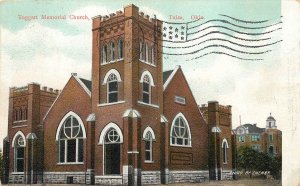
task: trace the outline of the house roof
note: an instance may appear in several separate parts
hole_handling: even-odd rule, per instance
[[[90,80],[82,79],[84,78],[79,78],[87,88],[91,91],[92,87],[92,82]]]
[[[163,83],[165,83],[171,74],[172,74],[173,70],[167,70],[169,71],[164,71],[163,74]]]
[[[261,133],[265,131],[265,128],[261,128],[256,126],[256,124],[244,124],[243,126],[246,128],[248,128],[248,132],[251,133]]]

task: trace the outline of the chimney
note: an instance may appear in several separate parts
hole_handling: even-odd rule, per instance
[[[47,86],[43,86],[42,89],[45,91],[47,91]]]

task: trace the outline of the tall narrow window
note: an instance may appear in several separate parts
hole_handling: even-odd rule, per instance
[[[111,175],[111,174],[115,175],[119,175],[120,173],[120,136],[116,129],[115,128],[111,128],[107,133],[105,136],[104,145],[104,153],[105,163],[104,161],[105,166],[104,168],[106,176],[107,175]]]
[[[149,62],[149,53],[148,50],[149,52],[148,46],[147,42],[146,44],[145,42],[145,61],[148,62]]]
[[[177,115],[173,121],[173,123],[171,129],[171,145],[186,146],[190,146],[191,144],[191,138],[190,131],[187,124],[186,119],[184,119],[182,114],[180,113],[178,117]]]
[[[20,107],[19,112],[19,120],[22,120],[23,115],[22,110]]]
[[[28,112],[27,108],[24,108],[24,120],[27,120],[27,113],[28,115],[27,110]]]
[[[14,121],[18,121],[18,109],[15,109],[14,114]]]
[[[118,58],[121,59],[123,58],[123,42],[121,38],[118,40]]]
[[[144,43],[140,42],[139,51],[139,59],[142,60],[143,60],[143,44]]]
[[[117,102],[118,100],[118,81],[117,76],[113,73],[109,75],[107,82],[107,97],[108,103]]]
[[[224,139],[222,143],[222,151],[223,159],[223,163],[227,163],[227,153],[228,143],[226,139]]]
[[[152,46],[151,49],[151,63],[154,64],[155,57],[154,56],[154,46]]]
[[[24,163],[25,147],[25,139],[20,135],[19,134],[16,138],[14,146],[14,155],[15,153],[14,160],[14,171],[17,172],[24,172]]]
[[[152,151],[153,139],[152,135],[150,131],[149,130],[146,134],[145,139],[145,161],[153,161],[152,156]]]
[[[64,121],[63,125],[60,129],[59,138],[58,140],[59,144],[59,163],[64,163],[83,162],[83,130],[79,122],[75,117],[71,115]]]
[[[115,46],[113,42],[111,42],[110,45],[110,61],[114,61],[115,60],[114,51]]]
[[[143,79],[143,102],[146,103],[150,103],[151,94],[150,79],[148,75],[145,75]]]
[[[102,64],[105,64],[107,61],[107,46],[104,44],[102,48]]]

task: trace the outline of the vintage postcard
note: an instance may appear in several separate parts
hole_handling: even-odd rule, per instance
[[[0,62],[0,169],[1,185],[22,184],[50,185],[67,184],[90,185],[274,185],[295,186],[300,185],[300,131],[298,125],[300,110],[300,0],[205,0],[117,1],[97,0],[82,1],[58,0],[48,1],[36,0],[14,1],[2,0],[0,4],[0,45],[1,49]]]

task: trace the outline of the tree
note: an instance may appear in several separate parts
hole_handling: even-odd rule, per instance
[[[281,178],[280,177],[281,169],[281,157],[272,157],[268,155],[269,154],[263,152],[259,152],[251,148],[246,146],[243,146],[239,148],[237,156],[237,165],[238,169],[243,171],[249,173],[250,177],[251,178],[254,172],[255,171],[259,173],[269,171],[272,176],[277,179]]]

